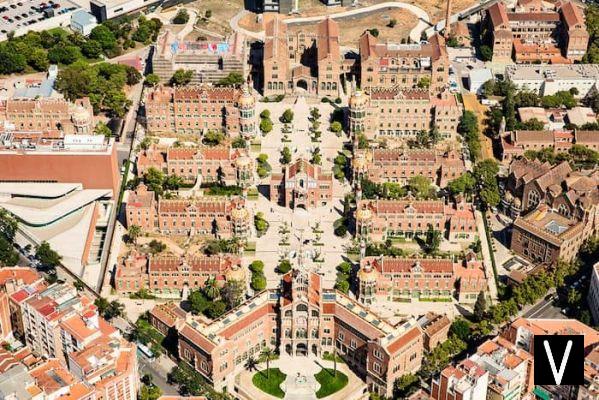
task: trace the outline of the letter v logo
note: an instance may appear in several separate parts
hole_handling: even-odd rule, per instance
[[[553,355],[548,341],[544,339],[543,343],[550,365],[551,369],[556,385],[561,385],[562,380],[573,343],[572,340],[568,340],[567,342],[565,351],[561,361],[559,371],[557,370],[555,360]]]

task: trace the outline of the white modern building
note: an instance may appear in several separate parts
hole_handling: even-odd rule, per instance
[[[587,298],[589,308],[593,317],[595,324],[599,324],[599,262],[594,265],[592,272],[591,281]]]
[[[480,94],[483,84],[490,80],[495,79],[490,69],[484,68],[480,68],[471,70],[468,77],[469,91],[472,93]]]
[[[84,10],[78,10],[72,14],[70,26],[72,30],[81,34],[85,36],[88,36],[94,28],[98,25],[96,17],[88,12]]]
[[[515,84],[519,88],[533,91],[542,96],[552,95],[559,91],[567,91],[575,87],[578,91],[576,97],[580,98],[584,97],[594,88],[596,88],[599,81],[599,65],[595,64],[576,64],[574,65],[508,65],[505,71],[506,78]]]

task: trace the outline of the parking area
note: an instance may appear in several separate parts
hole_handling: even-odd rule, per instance
[[[72,12],[80,7],[76,4],[70,1],[64,0],[23,0],[21,1],[12,1],[0,3],[0,33],[4,34],[21,29],[26,29],[30,26],[33,31],[34,29],[33,25],[42,23],[46,20]]]

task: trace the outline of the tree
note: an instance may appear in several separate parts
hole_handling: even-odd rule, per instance
[[[316,165],[320,165],[322,162],[322,156],[320,152],[320,148],[318,147],[316,147],[313,152],[312,154],[311,163],[315,164]]]
[[[84,283],[81,280],[77,279],[73,282],[73,285],[76,289],[78,292],[83,290],[85,287]]]
[[[221,300],[217,300],[219,301],[210,302],[206,310],[205,311],[205,315],[209,318],[211,319],[215,319],[219,317],[225,313],[227,308],[226,304]]]
[[[40,245],[36,247],[36,251],[35,255],[42,265],[53,268],[59,265],[63,257],[61,256],[53,250],[51,248],[48,242],[43,241]]]
[[[260,260],[254,260],[249,266],[250,271],[253,273],[263,273],[264,269],[264,262]]]
[[[154,255],[158,254],[166,250],[167,245],[162,242],[155,239],[153,239],[148,245],[150,249],[150,253]]]
[[[112,31],[105,26],[106,25],[101,24],[92,29],[90,34],[89,39],[97,41],[104,50],[110,50],[115,48],[117,44],[117,40],[115,36]]]
[[[349,282],[346,280],[338,280],[335,284],[335,289],[338,290],[343,293],[347,294],[349,291]]]
[[[49,61],[55,64],[64,64],[66,65],[71,64],[81,58],[81,53],[79,47],[75,46],[57,45],[48,51],[47,57]]]
[[[262,274],[253,274],[252,278],[251,279],[250,285],[254,291],[258,292],[263,290],[266,288],[266,284],[267,284],[265,276]]]
[[[475,165],[473,170],[473,174],[477,182],[478,193],[482,202],[485,207],[494,207],[498,205],[500,201],[499,186],[498,188],[497,177],[499,170],[497,162],[493,159],[489,159],[482,161]]]
[[[184,181],[182,177],[175,175],[169,175],[164,179],[163,184],[163,188],[167,190],[178,190],[184,183]]]
[[[271,115],[270,111],[268,109],[264,109],[260,114],[260,118],[265,119],[269,119]]]
[[[425,199],[430,197],[433,190],[431,181],[426,177],[422,175],[418,175],[411,177],[408,181],[408,185],[407,185],[414,195],[418,198],[423,198]]]
[[[242,148],[246,148],[247,146],[247,142],[242,136],[238,136],[233,140],[231,144],[232,148],[237,148],[235,149]]]
[[[158,386],[151,384],[147,385],[142,385],[140,389],[140,394],[139,392],[138,400],[156,400],[162,396],[162,392],[160,388]]]
[[[151,167],[144,173],[143,178],[144,183],[148,188],[148,190],[152,191],[158,195],[162,194],[165,177],[163,172],[154,167]]]
[[[291,161],[292,156],[291,151],[288,146],[285,146],[281,152],[281,157],[280,162],[285,165],[289,164]]]
[[[212,10],[209,9],[205,11],[205,17],[206,19],[210,19],[212,15]]]
[[[14,250],[13,243],[4,236],[0,236],[0,263],[4,266],[13,266],[17,264],[19,260],[18,253]]]
[[[129,240],[134,244],[136,244],[138,239],[142,232],[140,227],[137,225],[133,225],[128,228],[127,235],[128,240]]]
[[[230,72],[226,77],[221,79],[218,81],[217,85],[222,86],[233,86],[238,87],[244,84],[245,80],[243,76],[239,73],[235,72]]]
[[[228,309],[234,308],[240,304],[243,298],[245,291],[245,284],[240,281],[231,280],[227,281],[221,290],[221,297],[225,303]]]
[[[94,303],[98,310],[98,313],[103,316],[106,320],[110,320],[116,317],[124,316],[125,314],[124,309],[124,305],[116,300],[110,302],[106,299],[102,297],[98,297]]]
[[[417,85],[419,88],[428,89],[430,86],[430,78],[425,76],[425,77],[420,78],[420,79]]]
[[[272,121],[269,119],[262,118],[260,122],[260,131],[264,134],[266,134],[272,131],[273,127]]]
[[[100,57],[103,51],[103,50],[102,46],[100,42],[96,40],[88,40],[82,45],[81,49],[84,56],[91,59],[96,59]]]
[[[49,62],[46,51],[42,49],[34,49],[31,54],[28,58],[28,64],[36,70],[39,71],[46,71],[49,66]]]
[[[267,367],[267,379],[269,376],[269,367],[270,359],[273,357],[274,353],[272,349],[268,347],[266,347],[262,349],[261,353],[261,357],[265,358]]]
[[[453,322],[450,327],[450,335],[455,336],[463,341],[468,341],[470,337],[471,325],[466,319],[462,317],[457,317]]]
[[[153,73],[151,73],[147,75],[145,79],[145,83],[147,86],[154,87],[158,85],[160,81],[160,79],[158,75]]]
[[[188,12],[185,8],[181,8],[177,13],[173,21],[174,24],[185,24],[189,21],[189,17],[190,17]]]
[[[482,290],[478,295],[474,308],[473,312],[475,317],[477,321],[481,321],[484,318],[487,306],[487,302],[485,294]]]
[[[426,234],[425,247],[425,253],[431,254],[437,252],[439,248],[441,241],[441,231],[435,230],[431,223],[430,225],[429,223]]]
[[[209,131],[205,133],[201,142],[209,146],[216,146],[222,143],[225,139],[225,135],[222,132],[218,131],[210,130]]]
[[[393,398],[404,399],[411,395],[416,389],[419,383],[419,379],[416,375],[409,373],[402,376],[394,381],[393,394]]]
[[[267,221],[265,220],[264,215],[262,212],[257,212],[254,216],[254,223],[256,230],[260,236],[264,234],[268,229],[269,225]]]
[[[190,83],[193,77],[193,71],[191,70],[177,69],[171,78],[169,82],[171,86],[182,86],[186,85]]]
[[[397,22],[398,21],[394,18],[391,18],[388,24],[386,25],[390,28],[394,28],[396,26]]]
[[[493,50],[487,45],[483,45],[479,47],[481,59],[483,61],[491,61],[493,57]]]
[[[340,133],[343,129],[343,128],[342,124],[338,121],[333,121],[331,124],[330,128],[331,132],[336,133]]]
[[[370,28],[372,29],[367,29],[368,32],[374,37],[378,37],[379,35],[379,30],[376,28]]]
[[[255,370],[258,363],[256,359],[252,356],[250,356],[246,361],[244,367],[249,371],[251,371]]]
[[[447,183],[447,188],[454,197],[458,194],[471,194],[475,187],[476,181],[472,174],[468,171],[459,177]]]
[[[289,260],[288,259],[284,259],[278,264],[277,268],[277,272],[283,274],[285,274],[289,272],[292,268],[292,266]]]
[[[294,117],[294,112],[290,109],[286,109],[283,113],[281,117],[281,122],[286,123],[288,124],[292,122]]]
[[[108,137],[106,138],[112,137],[112,131],[104,122],[100,121],[101,122],[98,122],[93,132],[97,135],[103,136]]]
[[[189,303],[190,307],[190,311],[195,315],[204,314],[210,303],[210,302],[205,295],[201,290],[192,290],[189,294],[187,299]]]

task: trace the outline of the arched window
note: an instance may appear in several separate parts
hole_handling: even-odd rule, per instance
[[[308,309],[307,305],[303,304],[299,304],[296,308],[297,311],[306,312],[308,311]]]

